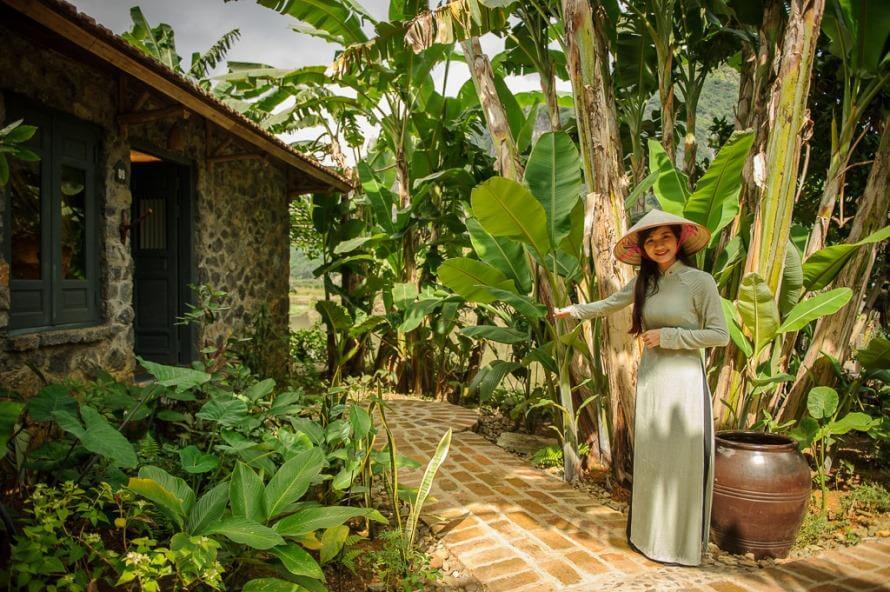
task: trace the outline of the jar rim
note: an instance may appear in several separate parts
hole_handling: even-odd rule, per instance
[[[790,437],[779,434],[751,431],[736,431],[730,430],[717,432],[715,438],[720,444],[740,449],[761,451],[764,452],[780,452],[798,450],[798,443]]]

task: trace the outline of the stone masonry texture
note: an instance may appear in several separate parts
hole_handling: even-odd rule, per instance
[[[122,161],[129,168],[129,153],[132,146],[166,149],[172,118],[122,129],[116,122],[117,113],[131,110],[145,89],[132,80],[124,104],[120,106],[118,74],[36,43],[18,31],[0,25],[5,48],[0,53],[0,121],[5,121],[5,97],[14,94],[98,126],[101,130],[98,184],[100,276],[100,320],[96,327],[8,335],[9,269],[5,247],[0,250],[0,387],[29,394],[40,388],[41,380],[27,365],[35,366],[50,380],[63,378],[90,379],[100,368],[123,380],[131,375],[135,366],[133,324],[133,265],[130,242],[122,243],[118,228],[124,214],[129,215],[132,201],[129,185],[113,181],[113,166]],[[223,146],[228,154],[254,151],[194,115],[181,123],[186,146],[173,155],[178,162],[190,165],[194,184],[193,283],[205,283],[229,293],[229,307],[197,337],[197,347],[220,344],[227,336],[240,333],[247,318],[266,304],[274,329],[286,335],[287,323],[289,262],[288,237],[289,222],[286,170],[264,159],[240,160],[208,164],[207,157]],[[0,202],[0,244],[7,245],[5,199]],[[168,106],[154,97],[140,107],[147,110]]]

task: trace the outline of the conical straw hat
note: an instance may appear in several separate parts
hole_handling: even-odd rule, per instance
[[[642,252],[638,244],[638,232],[650,228],[667,225],[682,224],[682,230],[679,241],[680,250],[688,256],[706,247],[712,238],[710,232],[706,227],[685,218],[668,213],[658,209],[653,209],[645,215],[622,236],[613,249],[614,256],[619,260],[632,265],[640,265]]]

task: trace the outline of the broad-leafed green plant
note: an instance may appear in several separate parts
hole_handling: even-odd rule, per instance
[[[850,412],[841,416],[838,392],[832,388],[823,386],[812,388],[807,397],[807,414],[789,434],[797,441],[802,449],[810,449],[813,455],[816,472],[816,480],[821,490],[821,507],[823,514],[827,511],[827,500],[828,494],[827,475],[832,465],[831,451],[838,437],[854,430],[863,432],[867,432],[881,422],[862,412]]]

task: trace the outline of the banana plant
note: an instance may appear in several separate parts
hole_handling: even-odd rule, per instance
[[[209,90],[211,85],[209,77],[210,71],[223,61],[230,48],[240,39],[240,31],[236,27],[223,35],[205,52],[193,52],[188,71],[181,66],[182,58],[176,53],[175,32],[168,24],[162,23],[155,27],[151,26],[138,6],[130,8],[132,24],[130,31],[124,32],[120,37],[142,52],[163,64],[173,71],[192,79],[202,87]]]
[[[468,300],[485,305],[497,302],[510,306],[520,314],[535,314],[536,305],[523,290],[529,287],[530,281],[525,261],[530,258],[540,263],[556,306],[568,305],[568,295],[560,278],[573,278],[578,272],[582,226],[582,216],[580,159],[573,141],[563,132],[542,134],[530,154],[522,183],[496,176],[476,186],[471,195],[472,218],[467,225],[475,235],[474,248],[477,259],[463,257],[448,259],[438,270],[439,281]],[[558,375],[559,403],[574,414],[568,366],[576,343],[564,332],[564,321],[551,322],[548,318],[545,323]],[[565,479],[571,482],[578,470],[577,431],[571,421],[564,430]],[[472,335],[509,341],[518,338],[517,333],[495,326],[470,329]],[[506,374],[502,365],[497,373]]]

